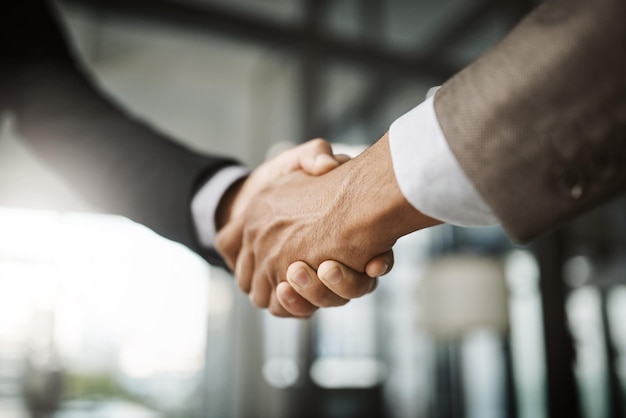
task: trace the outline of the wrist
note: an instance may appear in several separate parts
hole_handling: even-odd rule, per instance
[[[414,231],[442,223],[416,210],[405,197],[400,188],[395,175],[390,152],[388,134],[386,133],[381,139],[346,166],[350,169],[347,182],[346,217],[352,220],[365,241],[373,239],[379,242],[392,245],[400,237]]]

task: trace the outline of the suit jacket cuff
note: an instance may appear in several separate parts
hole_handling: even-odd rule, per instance
[[[191,206],[192,216],[200,244],[207,248],[215,248],[215,239],[217,234],[215,218],[217,208],[225,192],[237,181],[249,174],[249,170],[240,166],[229,166],[220,170],[214,175],[202,186],[198,190],[192,199]]]
[[[434,111],[433,96],[425,101],[393,122],[389,131],[390,150],[396,179],[405,198],[419,211],[433,218],[458,226],[484,226],[497,224],[498,220],[477,192],[458,163],[448,145]]]

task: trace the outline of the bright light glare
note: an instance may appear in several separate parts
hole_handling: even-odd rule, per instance
[[[0,345],[10,342],[15,345],[32,344],[33,312],[40,311],[53,312],[54,321],[49,331],[54,337],[54,345],[64,364],[75,371],[118,371],[130,377],[149,377],[156,374],[173,373],[184,376],[200,371],[203,365],[208,299],[209,269],[205,262],[183,246],[164,239],[142,226],[121,217],[101,215],[21,210],[0,208]],[[219,306],[219,310],[228,310],[229,303],[221,298]]]
[[[191,350],[183,345],[179,344],[160,344],[154,345],[153,339],[147,338],[140,338],[134,339],[130,338],[126,341],[124,341],[119,353],[119,365],[128,377],[139,379],[147,379],[163,373],[170,373],[178,375],[179,377],[190,376],[199,371],[203,364],[202,353]]]
[[[505,262],[505,275],[510,292],[514,294],[517,298],[529,297],[531,298],[535,296],[538,290],[539,270],[536,260],[530,253],[520,250],[515,250],[508,255]]]
[[[363,358],[353,357],[325,357],[316,360],[311,367],[310,373],[311,377],[315,383],[324,388],[366,388],[375,386],[381,384],[385,379],[387,375],[387,367],[380,359],[364,357]]]
[[[582,255],[571,257],[566,261],[563,267],[563,273],[564,279],[571,287],[580,287],[590,280],[593,272],[593,267],[589,258]]]
[[[300,374],[298,366],[295,360],[289,357],[276,357],[268,359],[264,364],[263,369],[263,374],[267,382],[273,386],[279,388],[285,388],[294,385],[297,381]]]

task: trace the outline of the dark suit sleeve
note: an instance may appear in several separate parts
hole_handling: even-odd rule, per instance
[[[202,255],[213,264],[223,265],[221,258],[213,251],[207,251],[199,246],[191,215],[190,202],[200,182],[207,180],[218,170],[235,162],[225,158],[200,155],[167,138],[144,123],[133,118],[117,106],[93,85],[74,61],[65,44],[62,34],[45,2],[33,0],[22,0],[10,3],[4,11],[5,18],[22,22],[20,29],[2,33],[3,62],[2,79],[3,106],[15,113],[19,135],[42,160],[60,174],[81,195],[99,211],[126,216],[149,227],[161,235],[184,244]]]
[[[622,0],[549,1],[531,13],[501,42],[445,84],[435,95],[435,110],[443,131],[454,154],[471,181],[514,239],[524,241],[626,190],[626,2]]]

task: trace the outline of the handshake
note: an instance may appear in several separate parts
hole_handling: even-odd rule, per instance
[[[378,278],[391,270],[394,261],[392,247],[398,238],[413,231],[440,223],[416,210],[404,197],[395,178],[389,150],[388,137],[386,133],[377,143],[352,160],[345,155],[333,155],[330,144],[318,138],[285,152],[261,165],[248,177],[231,187],[221,201],[216,214],[218,231],[216,247],[235,275],[239,288],[249,295],[253,304],[260,308],[267,308],[273,315],[285,317],[308,317],[321,307],[339,306],[376,289]]]

